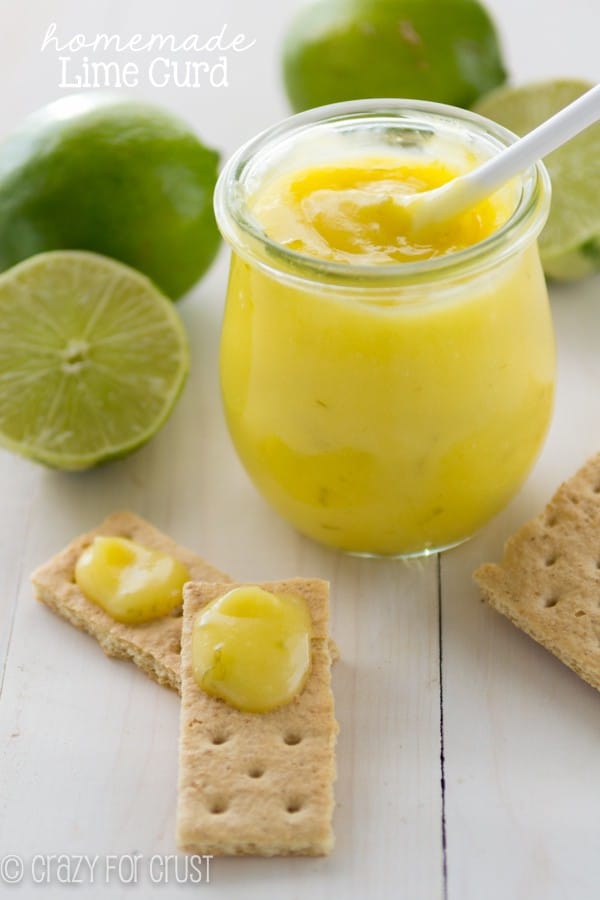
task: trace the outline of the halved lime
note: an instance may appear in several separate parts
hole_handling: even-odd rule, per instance
[[[588,129],[545,159],[551,177],[553,193],[549,219],[540,239],[540,251],[545,272],[550,277],[562,280],[570,280],[584,277],[600,270],[600,204],[598,197],[600,190],[600,123]],[[520,135],[525,134],[592,87],[591,83],[579,80],[554,80],[516,88],[500,88],[481,100],[475,107],[477,112],[496,121]]]
[[[126,266],[95,254],[76,251],[56,251],[32,257],[0,276],[0,442],[12,450],[58,469],[79,470],[130,452],[151,438],[167,419],[185,382],[189,363],[187,339],[181,321],[170,303],[148,279]]]

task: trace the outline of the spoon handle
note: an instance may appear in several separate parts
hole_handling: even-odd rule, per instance
[[[471,203],[476,203],[488,196],[507,182],[596,122],[600,119],[600,85],[597,85],[498,155],[471,172],[464,179],[464,198],[468,194]]]

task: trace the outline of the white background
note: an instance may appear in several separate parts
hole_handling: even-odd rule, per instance
[[[187,896],[279,898],[403,898],[411,900],[529,900],[596,900],[600,895],[600,700],[596,692],[479,601],[470,574],[481,561],[498,559],[506,536],[541,507],[558,483],[600,447],[600,280],[551,291],[560,356],[556,416],[546,447],[529,481],[511,506],[470,543],[442,557],[414,564],[350,560],[298,537],[271,512],[252,488],[230,448],[219,405],[216,362],[227,267],[225,251],[209,275],[178,307],[190,331],[194,365],[186,391],[170,422],[152,443],[127,460],[81,475],[60,475],[0,451],[0,854],[19,853],[28,864],[34,854],[173,853],[178,715],[178,696],[150,682],[130,664],[106,660],[93,642],[33,602],[27,576],[34,567],[115,508],[130,507],[238,578],[262,580],[301,574],[332,579],[333,632],[343,654],[333,676],[339,722],[336,851],[326,860],[215,860],[210,885],[120,886],[117,880],[77,889],[77,896]],[[298,3],[293,0],[177,0],[0,2],[0,70],[3,88],[0,132],[7,133],[27,112],[60,95],[58,53],[39,47],[52,20],[65,41],[78,32],[210,34],[224,24],[257,40],[255,47],[230,60],[228,89],[152,88],[144,78],[138,93],[179,111],[225,155],[258,130],[288,114],[277,62],[283,31]],[[507,59],[515,81],[569,74],[598,79],[599,0],[489,0],[503,36]],[[34,887],[27,875],[21,887],[0,888],[1,896],[65,897],[68,891],[58,885]],[[445,794],[440,761],[441,732],[445,757]]]

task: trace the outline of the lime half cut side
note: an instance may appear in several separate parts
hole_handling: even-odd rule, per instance
[[[10,449],[53,467],[76,471],[131,452],[151,438],[168,418],[186,379],[189,366],[188,340],[174,307],[148,279],[125,265],[89,252],[58,251],[33,256],[0,276],[0,442]]]
[[[589,128],[545,159],[552,180],[552,203],[548,222],[540,238],[540,251],[545,272],[549,277],[561,280],[572,280],[588,276],[600,270],[600,123]],[[483,98],[476,106],[476,111],[522,136],[576,99],[594,85],[588,81],[566,79],[549,81],[516,88],[500,88]]]

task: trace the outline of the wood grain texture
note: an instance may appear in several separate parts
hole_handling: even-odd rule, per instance
[[[116,508],[129,507],[224,571],[243,581],[317,576],[332,581],[332,632],[343,655],[332,672],[339,734],[335,853],[327,860],[217,860],[212,868],[211,898],[259,900],[398,897],[411,900],[597,900],[599,892],[598,814],[600,713],[597,695],[543,650],[479,603],[470,572],[484,560],[499,559],[506,536],[541,507],[558,484],[599,448],[600,282],[552,291],[561,360],[556,417],[545,452],[517,500],[473,541],[443,558],[439,585],[436,559],[410,565],[345,558],[298,537],[263,504],[235,459],[221,416],[217,379],[217,344],[227,273],[225,253],[207,277],[179,306],[191,336],[193,359],[191,379],[170,422],[154,441],[130,458],[85,474],[68,475],[47,471],[0,451],[0,672],[0,854],[71,853],[174,853],[179,698],[151,682],[125,662],[105,659],[83,636],[34,602],[27,577],[33,568]],[[27,4],[0,3],[0,68],[5,86],[0,136],[31,110],[59,96],[57,54],[39,50],[50,20],[67,39],[77,32],[209,34],[224,24],[257,38],[256,47],[233,60],[227,90],[140,87],[137,94],[172,107],[194,123],[201,135],[227,155],[255,132],[287,114],[277,57],[285,24],[303,0],[222,0],[218,5],[146,0],[82,2],[29,0]],[[516,80],[562,73],[598,78],[596,2],[571,0],[567,17],[562,0],[547,0],[543,8],[513,0],[488,0],[504,35],[508,59]],[[95,884],[76,891],[87,898],[145,896],[146,887]],[[439,602],[442,607],[443,730],[446,792],[441,795]],[[193,886],[170,884],[151,888],[159,898],[179,898]],[[65,898],[65,888],[55,884],[38,889],[44,900]],[[446,853],[442,853],[444,812]]]

